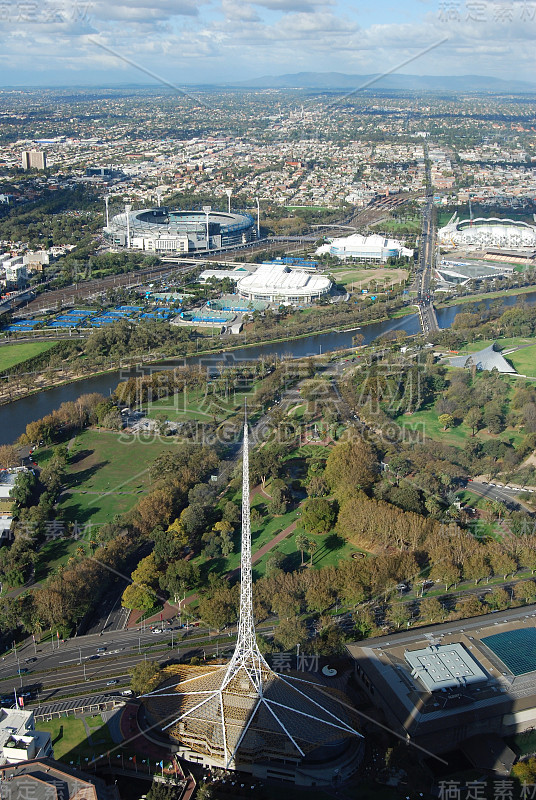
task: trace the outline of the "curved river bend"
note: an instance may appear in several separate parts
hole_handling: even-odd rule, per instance
[[[80,395],[93,392],[109,395],[121,380],[126,380],[129,375],[140,375],[138,371],[116,371],[78,381],[62,386],[49,389],[0,407],[0,444],[11,443],[23,433],[28,422],[41,418],[60,406],[63,402],[76,400]],[[258,345],[236,349],[231,352],[189,357],[189,363],[200,363],[216,366],[234,363],[238,361],[254,361],[272,356],[299,358],[350,347],[357,328],[345,331],[335,331],[311,336],[293,341]],[[364,337],[364,344],[368,344],[382,334],[393,330],[402,329],[409,334],[420,333],[418,313],[399,318],[362,326],[359,330]],[[467,310],[471,304],[461,304],[436,310],[439,328],[449,328],[457,313]],[[520,296],[499,297],[507,307],[515,304]],[[168,361],[158,365],[160,369],[170,369],[182,362],[179,358],[176,362]],[[536,291],[523,295],[523,299],[530,304],[536,304]],[[482,301],[489,305],[492,299]]]

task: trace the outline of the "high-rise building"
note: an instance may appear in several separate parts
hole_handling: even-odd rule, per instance
[[[22,152],[22,166],[23,170],[34,169],[42,170],[46,169],[46,155],[43,151],[33,150]]]
[[[236,646],[229,664],[209,667],[180,666],[168,668],[166,681],[144,698],[147,717],[153,726],[167,732],[176,744],[179,756],[202,765],[244,771],[265,779],[271,778],[308,786],[336,783],[358,768],[362,753],[362,735],[356,730],[354,709],[345,694],[310,678],[309,673],[300,673],[300,678],[290,673],[279,674],[273,671],[259,650],[256,638],[253,614],[249,485],[248,431],[246,418],[244,429],[243,463],[240,611]]]

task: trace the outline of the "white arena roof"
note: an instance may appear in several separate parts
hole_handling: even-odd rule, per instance
[[[269,300],[273,302],[280,300],[297,301],[302,300],[307,302],[323,294],[327,294],[331,287],[331,281],[327,277],[310,274],[300,270],[292,269],[286,265],[270,264],[262,264],[255,272],[240,279],[238,283],[238,290],[240,295],[256,299]]]
[[[487,675],[474,658],[470,655],[462,644],[456,643],[445,645],[434,645],[420,650],[406,651],[403,656],[412,669],[412,677],[419,679],[430,692],[448,688],[463,687],[471,683],[483,682],[487,681]]]
[[[413,250],[404,247],[403,243],[398,240],[386,238],[378,234],[374,234],[366,236],[358,233],[347,236],[333,239],[330,244],[323,245],[317,250],[317,254],[329,253],[340,258],[367,258],[384,261],[391,257],[398,257],[402,256],[409,257],[413,256]]]

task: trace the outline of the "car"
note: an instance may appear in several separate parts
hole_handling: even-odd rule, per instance
[[[37,661],[37,658],[35,657],[31,657],[26,659],[25,658],[25,663],[33,663]]]
[[[100,658],[101,657],[97,654],[96,654],[89,656],[89,660],[95,660]]]
[[[155,628],[150,631],[154,634],[159,634],[163,633],[163,630],[160,628]]]
[[[118,680],[116,679],[111,679],[113,680],[109,680],[106,682],[106,686],[113,686],[118,684]]]
[[[127,689],[122,691],[121,692],[121,696],[131,696],[133,695],[133,691],[131,689]]]
[[[106,647],[101,647],[97,648],[97,653],[102,653],[106,652]]]
[[[18,671],[19,674],[25,674],[29,672],[28,668],[24,667],[20,667]]]

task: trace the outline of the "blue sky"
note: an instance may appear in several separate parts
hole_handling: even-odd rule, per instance
[[[380,72],[414,56],[414,60],[400,71],[412,74],[445,75],[476,74],[533,81],[536,25],[536,0],[366,0],[356,3],[343,0],[119,0],[4,0],[1,6],[0,85],[88,85],[154,82],[122,59],[95,45],[95,41],[177,84],[233,82],[262,76],[305,71],[332,71],[363,74]],[[447,35],[449,40],[423,57],[418,53]]]

